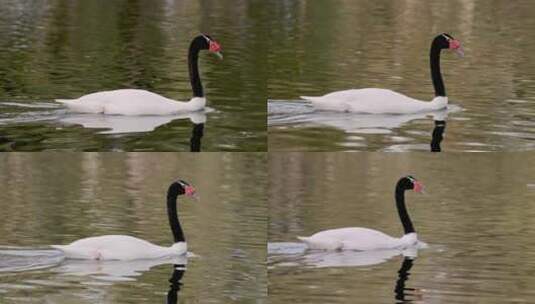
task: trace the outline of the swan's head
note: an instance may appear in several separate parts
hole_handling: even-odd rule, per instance
[[[442,49],[447,49],[454,52],[460,57],[464,57],[464,51],[460,41],[456,39],[449,34],[446,33],[442,33],[435,38],[434,43],[438,44],[441,50]]]
[[[223,56],[221,52],[221,45],[210,36],[206,34],[202,34],[195,39],[199,41],[200,48],[204,50],[208,50],[211,53],[215,54],[218,58],[223,59]]]
[[[186,182],[182,180],[177,180],[177,181],[171,184],[168,191],[168,195],[173,196],[177,196],[184,195],[187,197],[191,197],[196,199],[198,198],[197,194],[196,189],[187,182]]]
[[[404,190],[412,190],[416,192],[417,193],[423,193],[424,191],[424,187],[423,183],[422,183],[415,178],[409,175],[400,179],[397,186]]]

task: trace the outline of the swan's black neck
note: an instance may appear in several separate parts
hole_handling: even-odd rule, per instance
[[[395,196],[398,213],[404,229],[404,233],[406,234],[415,232],[413,225],[406,208],[404,196],[405,190],[401,185],[402,181],[400,181],[397,186],[396,189]]]
[[[201,150],[201,140],[204,134],[204,123],[200,123],[202,124],[194,124],[192,132],[192,136],[190,140],[190,152],[200,152]]]
[[[441,143],[443,139],[443,134],[445,130],[446,126],[446,121],[435,121],[435,126],[433,130],[432,136],[431,147],[431,152],[441,152]]]
[[[435,39],[432,44],[430,52],[430,59],[431,75],[435,92],[435,96],[440,97],[438,96],[444,97],[446,96],[446,92],[444,84],[441,73],[440,63],[441,49],[439,40]]]
[[[193,97],[204,97],[203,87],[201,81],[199,73],[198,64],[198,57],[199,53],[203,48],[203,44],[202,37],[198,37],[192,41],[189,49],[188,60],[189,71],[190,79],[191,84],[193,93]]]
[[[405,257],[401,266],[398,272],[398,279],[396,283],[395,290],[395,295],[396,293],[395,299],[401,302],[396,303],[406,303],[406,297],[411,294],[407,293],[414,290],[414,289],[404,287],[409,279],[410,273],[409,272],[413,265],[413,261],[410,257]]]
[[[173,235],[175,243],[181,242],[185,242],[185,237],[180,223],[178,218],[177,207],[178,202],[177,201],[178,195],[178,191],[174,191],[174,189],[170,189],[167,196],[167,210],[169,222]],[[174,187],[175,185],[170,186]]]

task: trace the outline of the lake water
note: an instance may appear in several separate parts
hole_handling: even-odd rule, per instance
[[[436,113],[420,115],[401,115],[386,117],[311,112],[311,105],[297,102],[300,96],[319,96],[344,89],[375,87],[389,89],[423,100],[431,100],[433,96],[428,57],[431,40],[437,33],[448,32],[463,43],[466,57],[460,59],[448,53],[442,55],[442,70],[450,102],[457,111],[441,118],[447,120],[446,136],[443,143],[443,151],[521,151],[535,149],[535,51],[534,34],[535,20],[530,17],[535,11],[535,2],[526,0],[512,2],[504,0],[494,1],[472,0],[434,1],[412,0],[400,1],[376,0],[335,1],[282,1],[271,3],[271,46],[268,58],[269,68],[268,86],[269,96],[269,150],[274,151],[335,151],[346,150],[369,151],[428,151]]]
[[[266,250],[267,203],[266,198],[266,156],[258,154],[204,154],[199,155],[150,153],[122,154],[74,153],[70,154],[42,153],[33,154],[5,153],[0,156],[0,206],[2,217],[0,224],[0,303],[164,303],[166,298],[178,295],[179,303],[265,303],[267,295]],[[196,187],[200,196],[199,202],[182,198],[179,202],[180,219],[187,239],[189,254],[187,258],[122,262],[114,261],[87,261],[65,260],[60,252],[50,249],[49,244],[65,244],[84,237],[108,234],[124,234],[136,236],[162,246],[169,246],[172,238],[166,214],[165,197],[168,185],[177,178],[182,178]],[[174,285],[168,282],[174,276]]]
[[[201,147],[202,151],[266,151],[266,55],[268,42],[266,38],[267,25],[263,21],[266,3],[249,1],[215,2],[206,3],[192,0],[178,1],[44,1],[8,0],[0,2],[0,134],[0,150],[43,150],[50,149],[108,151],[190,151],[191,130],[198,124],[204,123],[204,134]],[[145,117],[132,120],[113,116],[69,114],[52,102],[56,98],[75,98],[93,92],[124,88],[146,89],[177,100],[189,100],[192,95],[188,77],[187,54],[190,40],[201,32],[206,32],[221,43],[225,59],[220,61],[207,53],[200,54],[200,69],[209,109],[197,116]]]
[[[450,153],[439,156],[421,153],[397,154],[272,153],[270,157],[269,223],[268,268],[270,303],[410,303],[534,303],[535,291],[532,287],[535,268],[535,228],[533,224],[535,192],[535,155],[526,153],[508,153],[476,155]],[[400,176],[411,174],[424,183],[426,194],[406,193],[407,206],[420,240],[427,243],[427,248],[409,251],[337,252],[306,251],[295,236],[307,236],[322,230],[345,227],[366,227],[379,230],[393,236],[400,236],[403,232],[396,210],[393,195],[395,184]]]

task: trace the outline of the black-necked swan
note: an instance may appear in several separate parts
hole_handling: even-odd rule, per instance
[[[441,73],[440,64],[440,57],[442,49],[448,49],[454,51],[460,56],[464,56],[463,49],[459,40],[454,39],[451,35],[444,33],[435,37],[431,44],[430,55],[430,59],[431,75],[435,92],[435,98],[430,102],[417,100],[396,92],[387,89],[369,88],[340,91],[317,97],[300,96],[302,98],[311,102],[315,109],[321,110],[375,114],[405,114],[438,110],[446,108],[448,103],[446,92]]]
[[[198,68],[198,55],[201,50],[208,50],[213,53],[222,58],[220,45],[208,35],[202,34],[193,39],[190,45],[188,59],[189,75],[194,98],[187,102],[176,101],[145,90],[133,89],[124,89],[109,91],[98,92],[86,95],[76,99],[56,99],[56,101],[65,105],[70,112],[85,113],[119,115],[168,115],[182,113],[199,111],[204,109],[206,102]]]
[[[404,195],[406,190],[413,190],[418,193],[423,192],[423,184],[411,176],[407,176],[400,179],[397,184],[395,190],[395,197],[398,213],[404,229],[404,235],[400,238],[394,238],[379,231],[366,228],[355,227],[327,230],[319,232],[309,237],[297,237],[307,245],[309,249],[332,250],[355,250],[362,251],[388,249],[405,249],[418,245],[417,235],[405,205]]]
[[[52,247],[60,250],[65,254],[66,258],[77,259],[104,260],[125,260],[148,259],[157,259],[166,257],[183,255],[187,253],[187,245],[181,225],[178,218],[177,209],[177,200],[178,196],[183,195],[190,197],[195,197],[196,193],[195,189],[185,181],[180,180],[171,184],[168,189],[167,196],[167,210],[169,222],[174,239],[174,244],[170,247],[164,247],[156,245],[141,239],[125,235],[109,235],[85,238],[75,241],[68,245],[53,245]]]

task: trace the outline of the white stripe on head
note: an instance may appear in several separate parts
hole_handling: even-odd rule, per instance
[[[442,34],[441,35],[448,41],[452,40],[453,38],[444,33]]]
[[[210,43],[212,41],[209,37],[204,34],[201,34],[201,36],[205,38],[208,43]]]
[[[189,186],[190,185],[185,182],[181,180],[178,180],[177,183],[183,187]]]

